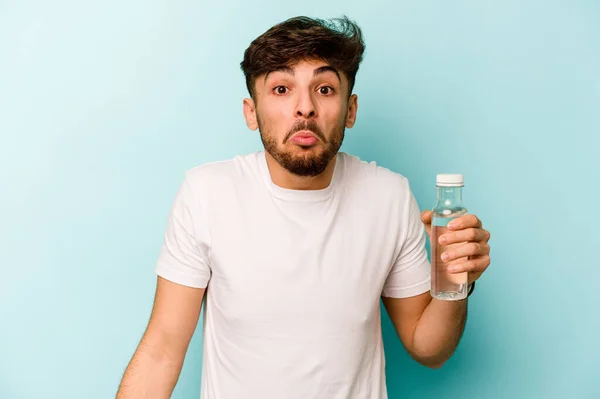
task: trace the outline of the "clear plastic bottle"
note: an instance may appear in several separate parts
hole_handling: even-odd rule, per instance
[[[468,272],[450,273],[446,270],[451,265],[463,263],[469,258],[466,257],[446,262],[441,259],[441,254],[463,244],[459,243],[445,245],[439,244],[439,237],[447,232],[447,224],[454,219],[465,214],[467,210],[462,203],[462,189],[464,185],[463,174],[438,174],[436,178],[437,194],[437,202],[433,210],[431,241],[431,296],[441,300],[461,300],[467,297],[468,281]]]

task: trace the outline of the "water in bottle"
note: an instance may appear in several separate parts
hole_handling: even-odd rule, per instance
[[[464,185],[463,174],[438,174],[436,178],[437,194],[437,202],[433,210],[431,246],[431,296],[441,300],[460,300],[466,298],[468,286],[468,272],[451,273],[447,270],[449,266],[466,262],[467,257],[461,258],[447,262],[442,261],[441,255],[463,244],[459,243],[444,245],[439,243],[439,237],[447,232],[447,224],[454,219],[465,214],[467,210],[462,203],[462,189]]]

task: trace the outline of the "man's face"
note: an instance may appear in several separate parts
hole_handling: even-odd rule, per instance
[[[316,176],[322,173],[338,151],[343,141],[345,128],[353,126],[356,114],[357,100],[355,95],[348,98],[348,81],[345,75],[336,71],[323,61],[302,61],[286,69],[274,71],[257,78],[255,84],[255,102],[246,99],[244,109],[248,125],[252,129],[259,129],[265,150],[283,167],[293,174],[301,176]]]

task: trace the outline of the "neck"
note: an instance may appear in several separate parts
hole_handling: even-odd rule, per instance
[[[274,184],[282,188],[296,190],[318,190],[327,188],[330,184],[332,179],[335,167],[336,158],[334,156],[324,171],[320,174],[316,176],[299,176],[291,173],[280,165],[269,153],[265,151],[266,160],[271,178]]]

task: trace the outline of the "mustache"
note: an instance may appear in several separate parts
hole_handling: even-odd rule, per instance
[[[300,131],[308,131],[312,132],[315,136],[325,143],[328,143],[324,135],[319,128],[314,120],[307,121],[300,121],[296,123],[293,127],[288,133],[284,139],[284,144],[290,139],[292,135]]]

